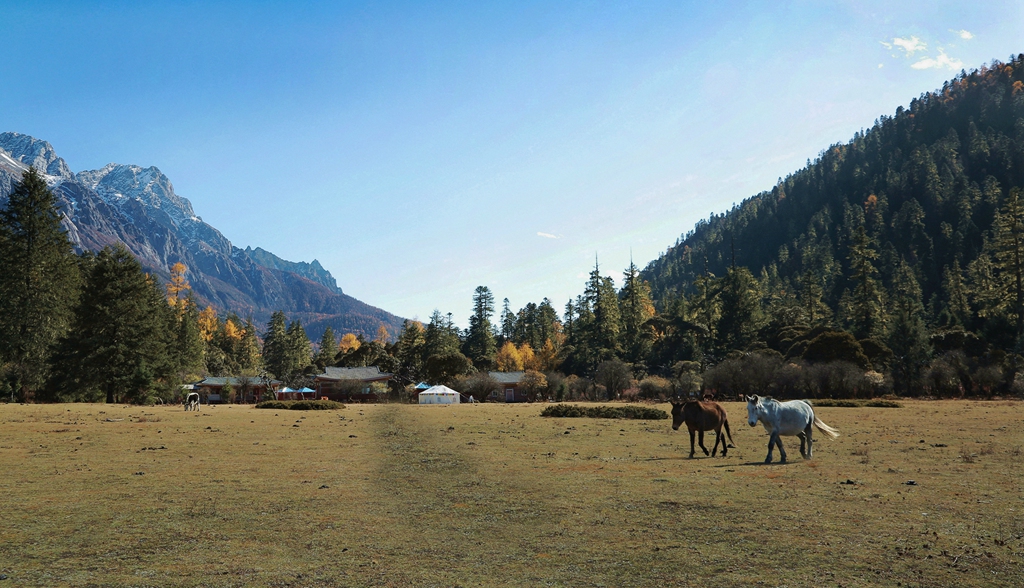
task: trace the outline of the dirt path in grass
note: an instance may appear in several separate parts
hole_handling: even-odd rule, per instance
[[[385,585],[448,585],[492,583],[500,579],[503,584],[533,584],[532,579],[505,575],[513,570],[520,574],[523,560],[537,558],[541,535],[552,532],[560,517],[532,495],[539,490],[526,481],[509,479],[494,470],[502,464],[488,462],[485,454],[468,450],[453,429],[446,428],[440,412],[406,407],[384,407],[373,414],[371,425],[379,454],[378,468],[372,481],[375,509],[386,527],[377,529],[376,563],[381,569],[378,579]]]

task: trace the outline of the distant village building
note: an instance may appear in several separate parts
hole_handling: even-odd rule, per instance
[[[199,393],[203,402],[209,404],[232,402],[243,403],[255,403],[275,397],[275,393],[284,382],[277,380],[266,381],[257,377],[208,377],[193,385],[193,390]]]
[[[521,384],[522,380],[525,375],[525,371],[507,372],[493,372],[488,372],[489,377],[498,383],[500,388],[491,392],[489,399],[493,401],[516,402],[526,402],[527,398],[525,394],[521,389]]]
[[[343,402],[373,402],[378,399],[373,392],[371,384],[378,382],[385,384],[392,379],[393,374],[382,372],[375,366],[346,368],[338,367],[326,367],[324,373],[315,376],[316,397]]]

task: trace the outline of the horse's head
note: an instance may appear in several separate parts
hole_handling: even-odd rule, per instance
[[[757,395],[751,395],[747,397],[748,423],[750,427],[755,427],[763,411],[763,405],[760,399]]]
[[[683,401],[671,400],[672,409],[671,413],[673,418],[672,430],[678,430],[681,425],[684,421],[683,409],[685,402]]]

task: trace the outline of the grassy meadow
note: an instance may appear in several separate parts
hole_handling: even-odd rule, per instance
[[[60,405],[0,405],[0,575],[0,588],[11,586],[618,586],[702,585],[719,586],[1020,586],[1024,578],[1024,402],[908,401],[900,408],[818,408],[818,415],[843,435],[834,441],[817,434],[814,460],[801,460],[796,438],[784,438],[791,463],[765,466],[767,436],[761,426],[747,427],[745,404],[726,402],[736,446],[727,457],[690,459],[687,431],[672,432],[669,420],[551,419],[538,416],[545,405],[352,405],[337,411],[259,410],[243,406],[204,407],[201,413],[184,412],[180,406]]]

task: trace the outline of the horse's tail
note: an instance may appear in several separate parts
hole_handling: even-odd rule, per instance
[[[833,439],[839,437],[839,431],[829,426],[822,421],[815,415],[813,422],[814,426],[820,431],[826,435]]]
[[[729,446],[735,448],[728,422],[726,417],[723,421],[724,428],[727,434],[729,442]]]

